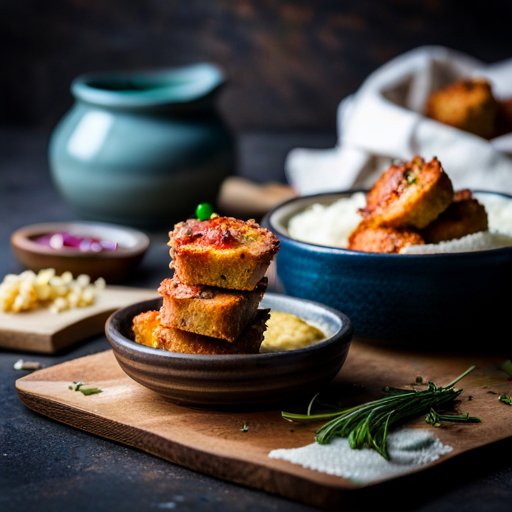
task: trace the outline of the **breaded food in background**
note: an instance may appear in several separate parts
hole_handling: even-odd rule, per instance
[[[230,217],[215,217],[205,221],[191,220],[177,224],[170,234],[170,253],[173,260],[171,265],[180,281],[189,285],[205,285],[237,290],[253,290],[263,277],[271,261],[279,249],[279,239],[267,229],[262,228],[252,219],[246,222]]]
[[[412,161],[393,165],[380,177],[368,194],[366,207],[360,210],[365,220],[367,225],[384,226],[402,228],[423,229],[440,215],[451,203],[453,199],[453,187],[451,181],[442,168],[440,163],[436,157],[426,163],[422,157],[416,155]]]
[[[253,291],[238,291],[198,285],[192,286],[183,283],[175,276],[171,279],[165,279],[157,291],[163,296],[163,303],[160,313],[161,326],[173,327],[203,335],[222,339],[233,342],[239,337],[246,326],[255,320],[259,304],[267,288],[267,279],[263,278]]]
[[[357,251],[377,253],[398,253],[401,249],[411,245],[423,245],[424,241],[420,234],[410,229],[404,228],[397,228],[386,226],[380,226],[368,225],[363,221],[349,237],[348,249]]]
[[[426,243],[430,244],[459,238],[488,229],[488,219],[486,211],[483,205],[479,203],[477,199],[473,198],[470,189],[465,189],[455,193],[453,202],[437,219],[420,232]]]
[[[499,102],[499,106],[497,120],[497,129],[496,136],[504,135],[512,132],[512,99],[507,99]]]
[[[431,94],[426,104],[426,115],[431,118],[443,123],[488,139],[494,137],[497,129],[498,103],[493,95],[490,83],[484,79],[468,79],[458,81]]]
[[[158,311],[152,311],[140,314],[133,319],[133,329],[136,342],[155,348],[177,353],[183,353],[209,355],[254,354],[259,353],[269,315],[269,309],[262,309],[258,311],[254,322],[245,328],[239,339],[231,343],[227,341],[192,333],[174,328],[160,326]],[[156,322],[157,326],[152,330]]]

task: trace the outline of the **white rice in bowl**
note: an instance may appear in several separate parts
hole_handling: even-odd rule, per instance
[[[485,208],[488,215],[489,230],[512,235],[512,200],[506,197],[490,194],[483,194],[475,193],[474,196]]]
[[[504,233],[485,231],[461,237],[463,238],[438,243],[438,244],[413,245],[403,248],[399,254],[432,254],[453,253],[468,252],[484,250],[495,249],[512,246],[512,236]]]
[[[340,199],[329,205],[315,204],[290,219],[288,226],[289,235],[296,240],[328,247],[347,248],[349,236],[361,221],[361,217],[357,212],[366,205],[366,198],[364,193],[358,191],[351,196]],[[489,226],[489,231],[481,232],[466,236],[460,239],[443,242],[436,244],[429,244],[405,247],[400,254],[427,254],[467,252],[494,249],[512,246],[512,200],[498,195],[475,193],[474,197],[483,204],[488,214]]]
[[[340,199],[329,205],[315,204],[290,219],[288,226],[288,231],[291,237],[300,241],[329,247],[346,248],[348,244],[348,239],[351,233],[357,226],[361,220],[358,210],[366,205],[366,197],[364,193],[359,192],[348,197]]]

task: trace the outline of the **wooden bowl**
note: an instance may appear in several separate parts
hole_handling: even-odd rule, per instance
[[[336,376],[345,361],[352,338],[352,324],[344,314],[318,303],[271,293],[266,293],[260,307],[294,314],[307,322],[319,327],[326,335],[326,339],[308,347],[286,352],[245,355],[202,355],[174,353],[134,343],[131,328],[133,317],[142,312],[159,309],[161,305],[160,299],[143,302],[118,310],[106,322],[106,333],[121,368],[134,380],[173,402],[183,405],[208,408],[243,408],[280,403],[310,397]]]
[[[87,222],[54,222],[29,225],[14,232],[11,237],[11,245],[16,258],[22,264],[35,272],[47,268],[55,268],[57,275],[69,270],[75,277],[80,274],[88,274],[93,280],[102,277],[110,284],[123,282],[134,268],[138,265],[148,248],[150,243],[149,237],[140,231],[110,224]],[[119,243],[116,251],[84,252],[72,247],[64,247],[57,249],[36,242],[37,237],[56,232],[65,232],[82,237],[92,237]]]

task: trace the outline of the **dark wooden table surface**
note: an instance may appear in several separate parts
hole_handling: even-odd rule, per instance
[[[13,370],[13,364],[27,354],[0,351],[0,508],[3,512],[18,511],[122,511],[167,510],[277,511],[296,512],[315,509],[268,494],[238,486],[176,466],[145,453],[72,428],[32,412],[20,404],[13,382],[27,372]],[[512,442],[507,440],[455,459],[431,471],[353,494],[339,510],[404,510],[428,512],[461,511],[499,511],[512,509]],[[11,254],[9,240],[11,233],[21,226],[40,221],[73,220],[77,218],[53,188],[48,171],[46,153],[47,135],[43,133],[4,129],[0,133],[0,280],[6,273],[23,271]],[[240,174],[260,180],[284,180],[282,165],[287,151],[294,146],[331,147],[335,139],[332,133],[244,133],[239,136]],[[167,273],[168,254],[164,233],[151,233],[153,244],[139,270],[127,285],[156,288]],[[102,334],[55,356],[30,356],[47,366],[108,349],[107,339]]]

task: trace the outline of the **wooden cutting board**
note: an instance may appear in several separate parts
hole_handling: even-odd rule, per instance
[[[112,312],[118,309],[137,302],[158,297],[156,290],[123,287],[107,286],[91,306],[69,310],[56,314],[52,313],[48,308],[40,308],[15,314],[0,311],[0,348],[43,353],[53,353],[91,336],[104,332],[105,322]]]
[[[227,480],[260,489],[315,506],[338,510],[344,499],[358,487],[348,480],[314,471],[284,461],[267,458],[272,449],[299,447],[312,443],[319,424],[300,425],[285,422],[277,410],[257,412],[213,412],[189,409],[171,403],[127,377],[117,363],[111,350],[35,372],[16,381],[16,388],[23,403],[35,411],[81,429],[143,450],[183,466]],[[499,356],[451,356],[402,352],[354,343],[345,365],[329,388],[339,398],[362,402],[382,395],[381,388],[386,385],[399,386],[407,385],[419,375],[440,385],[446,385],[474,363],[477,369],[462,381],[459,386],[464,388],[460,410],[482,418],[482,424],[454,424],[434,430],[442,442],[453,447],[453,451],[428,467],[437,465],[462,453],[512,435],[512,408],[498,401],[498,395],[489,392],[510,394],[512,384],[498,367],[506,358]],[[67,389],[72,381],[81,381],[102,388],[102,393],[89,396]],[[420,418],[408,426],[433,429]],[[250,429],[244,432],[244,424]]]

